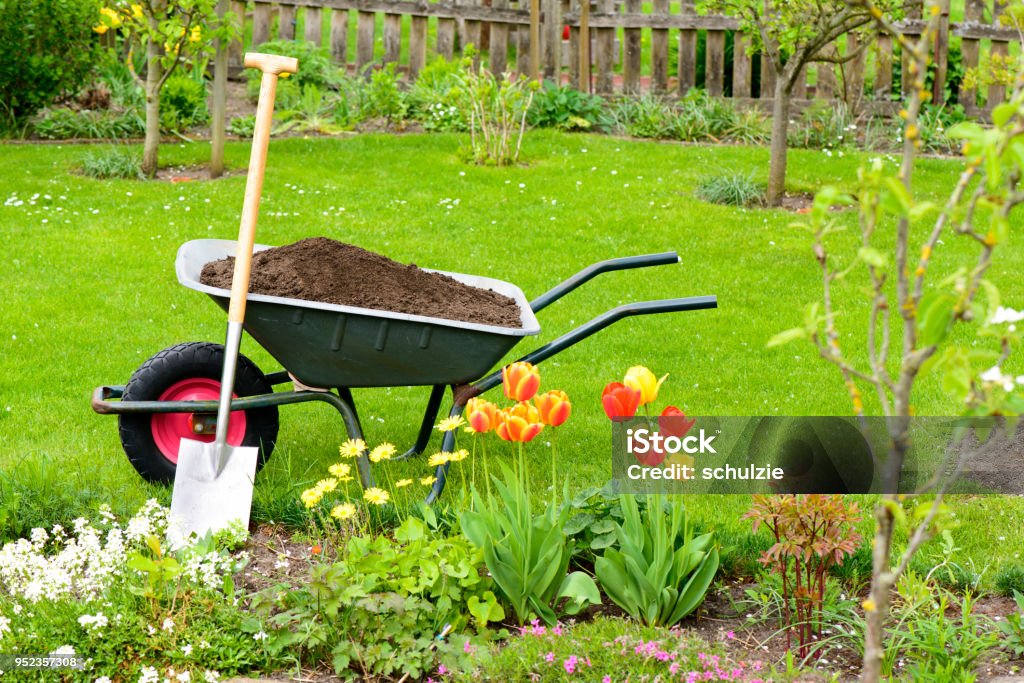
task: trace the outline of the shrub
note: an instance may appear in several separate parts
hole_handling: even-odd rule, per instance
[[[295,83],[299,89],[310,84],[324,90],[337,84],[339,70],[333,65],[328,48],[316,46],[313,42],[293,40],[275,40],[260,44],[260,52],[297,58],[299,65],[297,73],[279,81],[279,87],[288,82]],[[246,69],[247,93],[253,100],[258,97],[261,73],[258,69]]]
[[[746,144],[763,144],[768,142],[770,138],[770,122],[759,110],[751,108],[741,111],[735,112],[725,132],[726,137],[731,141]]]
[[[746,207],[755,206],[763,206],[765,202],[765,190],[763,185],[756,182],[751,174],[744,174],[736,172],[722,175],[706,176],[698,182],[697,195],[705,201],[718,204]]]
[[[462,65],[459,61],[449,61],[439,57],[430,62],[421,72],[409,90],[407,98],[411,114],[424,125],[425,129],[442,132],[467,130],[467,123],[459,102],[459,84]]]
[[[545,81],[543,86],[535,95],[528,116],[529,125],[536,127],[551,127],[569,131],[578,130],[603,129],[608,122],[604,109],[604,100],[598,96],[579,91],[567,85],[559,86],[550,81]]]
[[[50,105],[63,94],[73,92],[86,82],[98,56],[98,39],[92,28],[100,18],[98,0],[4,0],[0,5],[0,115],[8,123],[16,123]]]
[[[81,168],[83,174],[97,179],[120,178],[141,178],[141,155],[130,149],[122,147],[115,147],[107,151],[99,153],[91,152],[84,158]]]
[[[527,118],[536,86],[524,77],[505,74],[499,77],[493,74],[482,65],[478,68],[472,65],[472,54],[464,58],[463,69],[460,73],[459,87],[462,105],[469,112],[470,150],[475,163],[501,166],[513,164],[518,161]]]
[[[1007,597],[1013,597],[1015,593],[1019,593],[1024,594],[1024,566],[1018,565],[1012,565],[1001,568],[996,575],[994,581],[997,592],[1001,595]]]
[[[1016,610],[1010,614],[1003,620],[997,622],[997,627],[1001,633],[1002,647],[1016,657],[1024,657],[1024,593],[1014,591],[1013,596],[1016,606]]]
[[[47,109],[32,125],[36,135],[45,139],[119,139],[141,136],[144,132],[144,120],[134,111],[120,113],[109,111],[100,112],[86,111],[78,111],[66,108]]]
[[[167,130],[180,132],[205,123],[210,119],[206,101],[207,94],[204,82],[187,75],[176,75],[168,78],[161,92],[160,109],[161,127]]]
[[[234,135],[245,138],[250,138],[254,135],[255,121],[255,115],[248,115],[233,118],[228,125],[228,132]]]
[[[855,140],[856,127],[848,107],[841,101],[816,101],[802,112],[796,126],[790,128],[788,132],[788,143],[790,147],[820,149],[834,149],[850,146]]]
[[[392,62],[373,72],[365,93],[364,105],[361,112],[362,118],[380,117],[387,119],[388,123],[405,120],[408,110],[405,94],[399,87],[395,66]]]
[[[613,109],[612,114],[616,129],[630,136],[642,138],[661,138],[666,136],[673,118],[673,111],[660,98],[649,94],[645,94],[638,98],[625,98],[619,101]]]
[[[719,558],[711,533],[695,537],[687,522],[683,504],[676,499],[670,503],[670,511],[666,513],[663,495],[653,495],[642,514],[633,496],[620,496],[620,502],[624,520],[615,525],[617,547],[608,547],[595,563],[595,573],[606,594],[627,613],[649,625],[672,626],[696,609],[703,600],[718,570]]]
[[[752,520],[755,533],[763,524],[771,533],[775,542],[762,556],[760,561],[781,577],[784,619],[789,644],[792,632],[797,634],[799,657],[808,657],[813,640],[820,636],[821,613],[828,570],[854,552],[861,538],[853,526],[861,519],[856,503],[847,504],[840,495],[782,495],[776,496],[754,495],[752,508],[744,517]]]

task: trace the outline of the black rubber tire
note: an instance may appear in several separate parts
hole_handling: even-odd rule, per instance
[[[205,342],[186,342],[164,349],[149,359],[135,371],[125,387],[122,400],[155,401],[170,387],[181,380],[201,377],[220,381],[223,369],[224,345]],[[151,424],[152,414],[123,414],[119,416],[120,442],[130,462],[143,478],[153,483],[173,483],[176,464],[164,456],[154,441]],[[278,432],[279,423],[277,406],[246,410],[246,431],[241,445],[260,447],[256,471],[261,468],[273,451]],[[235,383],[235,395],[246,396],[272,393],[273,389],[257,366],[251,360],[239,354]]]

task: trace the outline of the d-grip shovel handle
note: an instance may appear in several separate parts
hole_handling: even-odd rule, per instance
[[[298,59],[261,53],[246,53],[244,60],[245,67],[261,69],[262,77],[255,122],[253,141],[246,184],[230,298],[229,321],[241,324],[244,318],[251,271],[251,262],[259,205],[262,191],[278,76],[282,73],[296,73],[298,66]]]

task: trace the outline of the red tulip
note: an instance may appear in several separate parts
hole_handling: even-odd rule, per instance
[[[505,394],[509,399],[521,402],[530,400],[537,392],[540,382],[540,374],[536,367],[527,362],[517,361],[503,368],[502,372],[503,386]]]
[[[571,413],[571,404],[565,392],[558,390],[552,390],[542,394],[538,394],[534,400],[542,423],[555,427],[559,426],[567,420]]]
[[[521,402],[514,406],[498,412],[498,423],[495,431],[502,440],[524,443],[531,440],[542,431],[544,426],[541,422],[538,410],[529,404]]]
[[[481,433],[485,433],[495,428],[498,420],[497,415],[498,407],[485,399],[477,397],[470,399],[467,403],[465,413],[470,427],[474,432]]]
[[[604,410],[610,419],[614,421],[620,421],[635,416],[641,397],[640,392],[619,382],[608,383],[602,393],[602,403]]]
[[[658,418],[659,428],[659,433],[665,437],[674,436],[680,439],[688,433],[695,423],[695,419],[687,419],[685,414],[681,410],[674,406],[667,406]]]

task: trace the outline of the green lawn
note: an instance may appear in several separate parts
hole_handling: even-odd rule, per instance
[[[517,283],[531,298],[594,260],[677,249],[681,265],[605,275],[542,312],[543,334],[516,349],[516,356],[617,304],[635,300],[706,294],[719,296],[718,310],[628,319],[542,364],[543,388],[565,388],[575,404],[573,417],[557,436],[562,470],[574,489],[604,483],[609,473],[608,424],[598,400],[603,386],[637,362],[669,375],[662,397],[690,414],[755,415],[843,415],[851,413],[839,375],[805,344],[765,349],[767,338],[800,322],[804,305],[819,296],[819,275],[804,233],[792,228],[793,213],[708,206],[692,195],[703,174],[734,170],[766,175],[768,150],[758,148],[685,146],[532,131],[525,142],[526,166],[508,169],[471,167],[459,159],[459,137],[367,135],[341,139],[289,139],[272,142],[257,242],[282,245],[315,234],[346,241],[422,266],[491,276]],[[223,340],[224,315],[203,296],[178,285],[172,269],[176,250],[186,240],[203,237],[235,238],[244,185],[242,174],[210,183],[173,184],[91,180],[68,172],[91,148],[71,145],[5,145],[0,173],[0,229],[6,248],[0,283],[4,295],[0,320],[0,537],[94,511],[101,501],[128,512],[151,494],[168,501],[170,491],[144,485],[120,450],[115,419],[90,411],[89,392],[101,383],[123,383],[149,355],[183,340]],[[296,492],[322,476],[344,437],[338,417],[324,405],[283,407],[279,447],[257,487],[255,517],[278,520],[294,512]],[[961,501],[957,511],[966,524],[957,539],[980,566],[1013,561],[1020,545],[1024,506],[1016,499],[978,497]],[[369,442],[411,443],[427,389],[398,388],[356,391]],[[824,180],[850,183],[862,158],[792,152],[790,186],[812,190]],[[992,274],[1009,305],[1024,303],[1024,252],[1019,245],[1004,249]],[[709,525],[742,530],[746,497],[692,500],[692,510]],[[921,193],[935,196],[954,180],[955,162],[923,160],[918,172]],[[956,410],[934,379],[923,380],[915,403],[919,414],[953,414]],[[863,321],[868,304],[855,279],[837,292],[848,331]],[[164,163],[200,163],[208,152],[204,144],[165,146]],[[241,349],[267,372],[279,367],[248,338]],[[234,168],[246,165],[248,145],[230,144],[226,156]],[[427,474],[421,463],[404,463],[396,473]],[[933,266],[948,270],[952,258],[937,253]],[[544,442],[530,446],[536,458],[548,459]],[[950,239],[946,255],[963,247]]]

